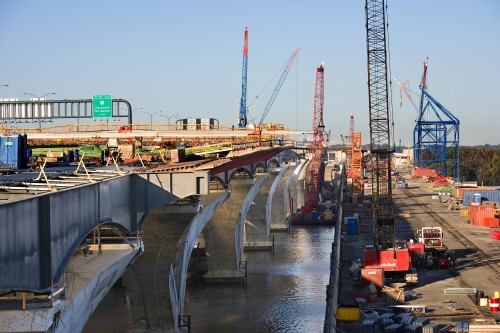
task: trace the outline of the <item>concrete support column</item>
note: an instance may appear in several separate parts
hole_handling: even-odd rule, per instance
[[[230,187],[231,189],[231,195],[219,208],[215,213],[205,228],[204,233],[207,252],[207,266],[208,272],[204,276],[205,281],[210,282],[237,282],[242,281],[245,277],[245,272],[240,267],[240,262],[243,251],[243,240],[244,222],[248,211],[254,198],[270,175],[257,176],[255,179],[232,179]]]
[[[251,202],[245,220],[245,227],[244,248],[245,250],[252,249],[270,249],[273,245],[269,238],[269,231],[266,219],[267,206],[267,202],[270,195],[270,189],[274,181],[279,174],[275,172],[269,174],[266,181],[262,185]]]

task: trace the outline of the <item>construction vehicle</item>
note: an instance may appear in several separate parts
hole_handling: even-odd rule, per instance
[[[324,170],[324,165],[322,157],[325,151],[324,146],[326,133],[323,120],[324,98],[324,69],[322,65],[316,69],[316,79],[314,101],[313,126],[313,141],[311,147],[311,161],[307,173],[305,181],[306,188],[305,203],[300,209],[292,218],[292,224],[302,224],[306,223],[317,224],[329,224],[334,223],[333,214],[332,210],[327,210],[327,204],[322,202],[321,198]]]
[[[443,243],[444,234],[441,227],[424,227],[417,231],[414,237],[418,240],[418,244],[423,244],[423,248],[420,246],[412,247],[410,244],[412,261],[413,266],[417,268],[446,268],[453,267],[456,259],[455,252],[447,249],[449,248]]]
[[[417,282],[416,270],[412,268],[410,253],[405,242],[396,242],[395,235],[395,216],[392,195],[391,155],[395,149],[392,134],[393,133],[391,116],[390,91],[388,87],[388,73],[387,48],[386,13],[385,0],[366,0],[365,6],[366,16],[369,105],[370,135],[370,165],[367,169],[371,175],[372,196],[373,228],[374,244],[366,247],[363,253],[363,269],[382,269],[384,273],[384,279],[402,279],[408,284]]]

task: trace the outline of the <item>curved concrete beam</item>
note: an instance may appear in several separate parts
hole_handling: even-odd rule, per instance
[[[311,162],[311,160],[305,160],[305,162],[303,163],[298,171],[297,178],[296,191],[297,189],[296,203],[296,207],[300,207],[304,205],[305,203],[305,182],[307,170],[308,169]]]
[[[266,204],[266,220],[267,232],[267,236],[268,238],[270,233],[271,217],[272,213],[273,201],[276,191],[281,180],[286,172],[288,171],[289,167],[290,166],[286,165],[281,168],[281,170],[279,173],[276,177],[270,189]]]
[[[194,218],[186,229],[179,241],[175,256],[173,263],[170,267],[169,280],[169,288],[173,314],[174,324],[175,326],[179,314],[182,315],[184,308],[186,281],[189,261],[195,244],[199,236],[202,234],[203,230],[215,212],[229,196],[227,192],[218,197],[207,206],[202,209]]]
[[[269,179],[271,175],[267,174],[258,179],[252,187],[245,198],[239,216],[235,232],[237,260],[238,262],[238,268],[240,262],[243,251],[243,247],[245,222],[247,218],[248,213],[253,202],[255,198],[265,184]]]

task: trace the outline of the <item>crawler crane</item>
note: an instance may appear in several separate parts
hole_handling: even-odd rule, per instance
[[[301,207],[300,212],[294,216],[292,223],[297,224],[307,223],[316,224],[324,224],[333,223],[333,215],[328,217],[324,207],[321,203],[320,195],[322,191],[322,187],[324,170],[324,165],[322,162],[322,157],[325,150],[324,145],[326,138],[325,126],[323,122],[324,98],[324,69],[322,65],[316,69],[316,79],[314,101],[313,126],[313,140],[311,148],[311,161],[306,178],[306,188],[305,205]]]
[[[388,63],[387,56],[385,0],[366,0],[365,8],[366,13],[368,82],[369,102],[369,116],[370,126],[371,178],[373,193],[373,230],[374,242],[373,246],[367,246],[364,252],[363,259],[364,268],[370,268],[383,269],[385,278],[395,278],[404,277],[407,283],[415,283],[417,278],[411,266],[410,254],[405,242],[396,244],[395,235],[395,217],[392,197],[391,174],[391,155],[394,151],[394,145],[392,136],[392,126],[390,98],[390,92],[388,88]]]

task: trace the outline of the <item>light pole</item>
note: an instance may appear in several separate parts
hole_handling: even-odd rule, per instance
[[[178,114],[173,114],[175,115],[160,115],[163,117],[167,118],[167,124],[169,127],[169,128],[173,127],[171,125],[170,119],[176,117],[178,117]]]
[[[6,120],[2,122],[2,131],[3,129],[4,124],[7,124],[7,120]],[[2,84],[1,86],[0,84],[0,87],[7,87],[10,85],[6,84]]]
[[[24,95],[29,95],[35,98],[36,98],[37,101],[39,101],[46,96],[50,95],[54,95],[57,93],[53,92],[47,93],[40,96],[30,93],[23,92]],[[41,109],[38,113],[38,116],[39,128],[41,128]]]
[[[150,116],[150,126],[152,131],[153,121],[153,116],[157,114],[162,112],[161,110],[153,113],[151,113],[144,111],[142,111]]]

